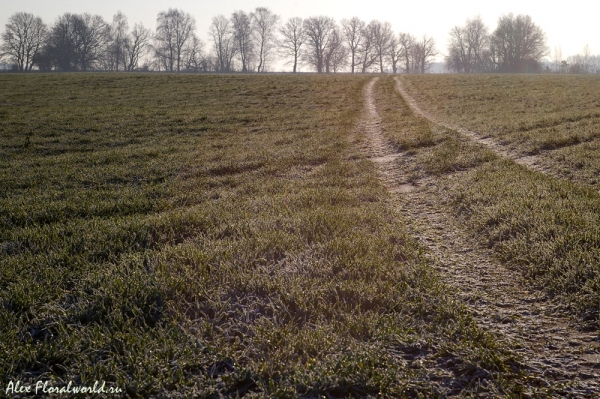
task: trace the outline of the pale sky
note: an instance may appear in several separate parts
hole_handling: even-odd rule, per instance
[[[341,19],[356,16],[367,22],[373,19],[390,22],[396,32],[406,32],[418,36],[425,34],[434,37],[439,53],[445,54],[449,30],[456,25],[464,25],[466,19],[480,15],[491,31],[495,29],[497,20],[501,15],[509,13],[530,15],[535,23],[546,32],[548,46],[552,52],[556,46],[562,48],[563,58],[582,52],[584,45],[589,44],[592,54],[600,54],[600,2],[577,0],[558,1],[554,0],[498,0],[493,2],[482,0],[441,0],[407,1],[351,0],[344,1],[328,0],[147,0],[140,1],[122,0],[102,0],[91,2],[80,0],[0,0],[0,31],[4,31],[4,26],[11,15],[18,11],[29,12],[41,17],[49,26],[64,12],[78,13],[87,12],[100,15],[109,22],[117,11],[121,10],[127,17],[131,28],[137,22],[143,22],[146,27],[155,30],[157,14],[170,8],[178,8],[196,17],[198,36],[207,44],[206,51],[211,48],[208,32],[212,17],[222,14],[228,17],[236,10],[250,11],[260,6],[267,7],[280,16],[284,21],[293,16],[305,17],[323,15],[333,17],[338,23]]]

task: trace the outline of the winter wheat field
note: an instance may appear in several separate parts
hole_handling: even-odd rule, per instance
[[[91,74],[0,74],[0,397],[32,397],[37,383],[53,389],[92,386],[97,381],[127,397],[299,397],[314,398],[423,397],[597,397],[600,387],[600,79],[594,76],[498,75],[241,75]]]

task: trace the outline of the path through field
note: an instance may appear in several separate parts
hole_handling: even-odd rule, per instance
[[[538,291],[530,290],[520,275],[508,269],[492,255],[490,251],[464,230],[445,208],[446,195],[442,189],[441,178],[428,177],[419,181],[414,185],[409,183],[403,167],[411,159],[407,154],[397,152],[384,135],[374,97],[375,77],[365,88],[365,114],[361,125],[370,141],[369,155],[379,168],[382,180],[393,196],[393,200],[402,214],[407,218],[411,232],[426,250],[427,256],[471,310],[479,325],[493,333],[500,339],[519,352],[528,373],[525,379],[532,395],[547,389],[554,395],[581,397],[595,397],[600,390],[600,371],[594,368],[599,362],[598,355],[592,348],[596,343],[597,334],[578,330],[571,319],[555,304]],[[471,132],[437,122],[429,115],[421,111],[398,83],[397,88],[416,114],[460,132],[510,158],[510,154],[503,154],[495,143],[478,137]],[[446,178],[461,178],[456,174]]]
[[[543,166],[538,160],[542,153],[535,155],[523,155],[509,150],[495,139],[491,137],[485,137],[479,133],[473,131],[463,127],[452,124],[448,121],[442,120],[420,108],[414,98],[408,94],[399,78],[396,78],[396,87],[399,92],[415,114],[420,116],[439,126],[458,132],[468,137],[474,141],[483,145],[492,150],[499,155],[509,159],[532,170],[556,177],[560,177],[549,168]]]

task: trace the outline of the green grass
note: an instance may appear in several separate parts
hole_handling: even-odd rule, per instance
[[[383,121],[383,130],[388,139],[401,151],[405,151],[410,157],[400,161],[404,163],[400,167],[408,172],[413,181],[430,175],[437,176],[445,174],[469,169],[496,158],[495,154],[489,150],[483,150],[470,140],[455,132],[440,127],[419,116],[415,116],[396,90],[394,78],[388,77],[378,81],[375,87],[376,102],[378,111]]]
[[[478,146],[454,132],[430,125],[434,146],[423,147],[409,152],[411,157],[401,165],[412,173],[415,180],[428,176],[440,178],[441,194],[440,200],[480,239],[510,266],[527,277],[532,287],[543,291],[570,306],[575,320],[582,326],[597,328],[600,307],[600,194],[586,184],[557,179],[527,169],[513,162],[499,157],[483,146]],[[477,85],[500,81],[510,88],[514,88],[525,81],[549,81],[558,77],[500,76],[482,76],[404,77],[410,81],[414,97],[437,99],[445,97],[449,87],[459,93],[474,92]],[[384,130],[391,140],[401,141],[412,135],[414,131],[409,125],[403,125],[403,118],[409,117],[406,112],[382,112]],[[393,89],[395,83],[391,77],[379,83],[380,109],[389,104],[408,111],[408,107]],[[488,123],[493,126],[505,103],[494,104],[499,107],[495,113],[482,107],[478,108],[468,100],[465,104],[475,107],[472,126],[479,127]],[[571,150],[573,156],[588,155],[580,161],[586,166],[598,155],[592,143],[578,148],[572,147],[550,155],[556,158]],[[569,171],[571,175],[586,176],[585,167],[575,167]],[[460,101],[439,107],[449,107],[445,112],[456,111]],[[551,85],[545,88],[547,94],[558,89]],[[455,120],[466,118],[466,114],[457,113]],[[557,103],[557,98],[549,98],[548,103]],[[427,120],[420,119],[422,126],[427,125]],[[577,78],[565,77],[567,83]],[[566,82],[560,81],[559,88]],[[581,113],[590,111],[582,108]]]
[[[454,75],[408,76],[404,77],[409,93],[417,98],[419,104],[456,123],[461,123],[478,131],[503,139],[513,133],[518,132],[530,140],[541,134],[523,135],[531,130],[558,127],[600,117],[600,102],[597,97],[600,90],[600,81],[596,76],[570,75]],[[547,130],[548,136],[552,130]]]
[[[422,257],[420,247],[410,238],[377,177],[375,166],[354,147],[354,127],[363,106],[362,89],[368,78],[348,76],[277,76],[80,74],[0,75],[0,243],[0,381],[2,389],[9,380],[89,383],[97,379],[122,388],[131,397],[195,395],[201,397],[248,395],[290,397],[327,395],[335,397],[436,397],[450,393],[468,395],[478,390],[517,395],[522,388],[520,367],[514,355],[489,332],[482,331]],[[482,374],[490,384],[479,385]]]
[[[451,195],[453,205],[477,232],[481,234],[503,259],[511,263],[532,280],[534,285],[555,295],[566,298],[576,311],[575,318],[584,321],[597,320],[600,300],[600,197],[594,190],[534,173],[512,163],[499,161],[488,165],[468,175],[459,186],[453,187]]]
[[[422,108],[446,120],[494,138],[512,150],[523,155],[542,153],[541,164],[570,180],[600,188],[597,173],[600,169],[598,158],[589,156],[589,146],[596,147],[600,134],[600,79],[594,76],[574,75],[440,75],[436,76],[412,76],[403,78],[408,91]],[[544,150],[554,150],[548,154]]]

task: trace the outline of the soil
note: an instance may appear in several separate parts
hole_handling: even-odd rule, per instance
[[[412,235],[418,239],[426,251],[426,256],[466,305],[480,326],[489,331],[518,352],[527,371],[526,384],[529,391],[525,396],[536,397],[542,390],[548,390],[553,397],[600,397],[600,337],[597,332],[585,330],[562,306],[531,286],[519,273],[509,269],[498,260],[485,245],[465,229],[445,205],[448,199],[444,188],[464,172],[439,178],[429,177],[412,184],[405,173],[411,160],[408,154],[396,151],[384,135],[373,95],[373,86],[378,78],[374,78],[365,88],[365,111],[360,127],[369,138],[369,146],[365,150],[379,170],[382,181],[392,195],[392,200],[399,211],[407,220]],[[407,95],[398,80],[398,89],[415,113],[449,129],[458,131],[504,156],[536,170],[535,164],[520,158],[515,158],[491,139],[479,137],[476,133],[440,122],[418,108],[412,98]]]

